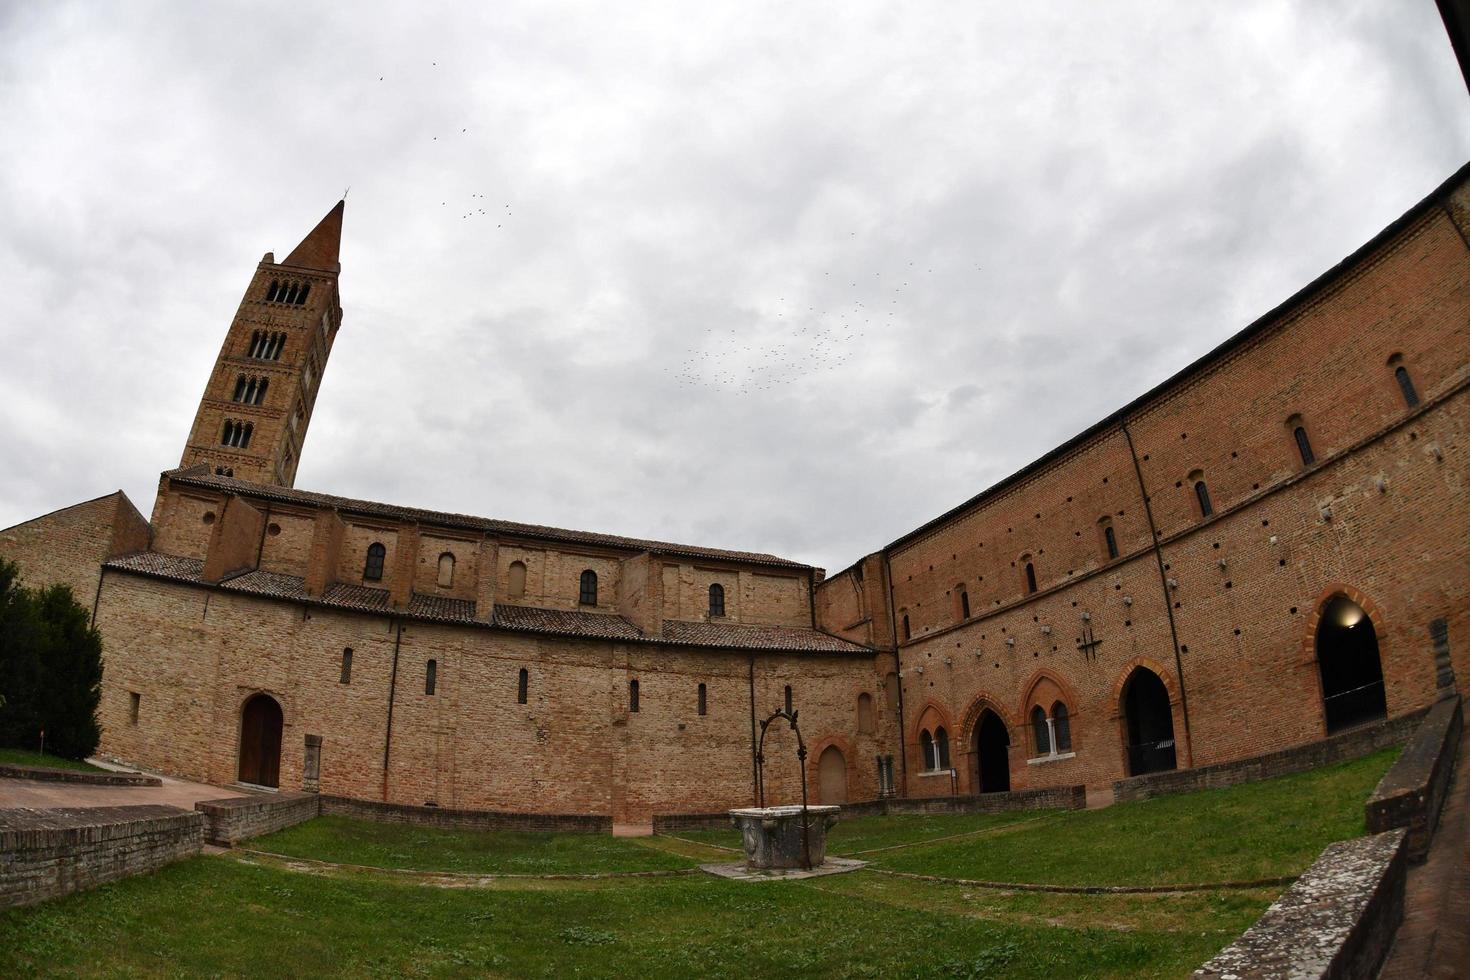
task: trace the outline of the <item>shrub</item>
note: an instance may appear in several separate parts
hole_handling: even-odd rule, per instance
[[[101,732],[95,715],[101,694],[102,648],[100,635],[89,625],[89,611],[75,600],[69,587],[59,584],[31,590],[20,585],[17,565],[0,559],[0,745],[29,749],[37,748],[44,729],[46,751],[68,758],[81,759],[95,752]]]

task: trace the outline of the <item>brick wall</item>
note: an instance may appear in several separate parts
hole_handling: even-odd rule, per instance
[[[501,812],[404,805],[329,796],[321,797],[321,814],[384,822],[394,822],[451,829],[599,833],[609,833],[613,830],[611,817],[571,814]]]
[[[1402,744],[1414,735],[1427,711],[1420,710],[1389,720],[1364,726],[1321,740],[1253,757],[1191,769],[1157,773],[1118,780],[1113,785],[1116,802],[1146,799],[1156,796],[1225,787],[1307,771],[1338,762],[1360,757],[1390,746]]]
[[[199,854],[203,844],[203,818],[198,814],[166,806],[143,805],[99,808],[27,809],[0,810],[0,908],[32,904],[136,874],[145,873],[181,859]]]
[[[241,841],[294,826],[319,815],[319,797],[309,793],[282,793],[280,794],[230,798],[197,802],[194,807],[205,819],[205,839],[212,844],[229,847]]]
[[[69,586],[80,604],[90,607],[96,595],[102,562],[111,557],[148,548],[150,537],[149,524],[120,490],[90,501],[74,505],[0,531],[0,556],[20,565],[22,584],[29,587],[63,584]]]
[[[1407,829],[1406,847],[1409,860],[1416,862],[1424,860],[1433,836],[1455,767],[1463,725],[1460,697],[1456,696],[1439,702],[1428,711],[1409,739],[1401,756],[1384,776],[1365,806],[1366,825],[1371,834],[1402,827]]]

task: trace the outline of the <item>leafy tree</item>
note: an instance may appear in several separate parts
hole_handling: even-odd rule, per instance
[[[89,625],[89,611],[75,600],[69,587],[60,584],[33,590],[20,586],[17,566],[0,558],[0,745],[32,749],[39,744],[41,730],[46,730],[46,750],[67,758],[84,758],[95,751],[101,734],[95,714],[101,695],[102,648],[100,635]]]

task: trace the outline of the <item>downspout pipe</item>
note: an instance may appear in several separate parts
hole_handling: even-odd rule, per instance
[[[758,754],[756,734],[756,712],[754,686],[754,674],[755,658],[754,654],[748,654],[749,717],[750,725],[750,743],[752,774],[752,800],[758,800],[759,792],[759,775]]]
[[[1151,544],[1160,580],[1163,600],[1169,625],[1179,686],[1182,718],[1191,767],[1193,766],[1193,747],[1185,679],[1176,622],[1174,617],[1167,575],[1165,570],[1159,533],[1152,513],[1151,500],[1144,481],[1138,455],[1125,417],[1120,419],[1120,426],[1127,442],[1148,524]]]
[[[893,645],[896,681],[898,685],[897,699],[898,711],[902,796],[906,798],[908,794],[908,778],[906,744],[905,706],[900,641],[897,631],[896,604],[891,566],[891,557],[889,551],[884,550],[882,565],[888,598],[890,629]]]
[[[391,667],[383,762],[382,791],[382,800],[388,802],[389,778],[389,764],[390,760],[392,725],[400,647],[403,628],[396,618],[390,620],[390,627],[396,632]]]

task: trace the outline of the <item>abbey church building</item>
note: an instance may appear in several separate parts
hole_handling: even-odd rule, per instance
[[[758,722],[783,705],[799,710],[809,789],[821,803],[1107,785],[1132,776],[1248,758],[1420,711],[1435,701],[1448,671],[1470,675],[1470,165],[1337,265],[1176,375],[1017,472],[835,574],[778,557],[343,498],[294,487],[317,395],[346,316],[339,293],[342,201],[280,262],[268,252],[250,275],[175,468],[162,472],[149,517],[119,491],[0,531],[0,555],[17,562],[27,583],[65,582],[93,613],[104,642],[101,755],[174,775],[396,803],[532,814],[590,815],[644,827],[657,815],[716,813],[756,797]],[[765,741],[767,800],[800,799],[800,775],[790,734],[774,726]]]

